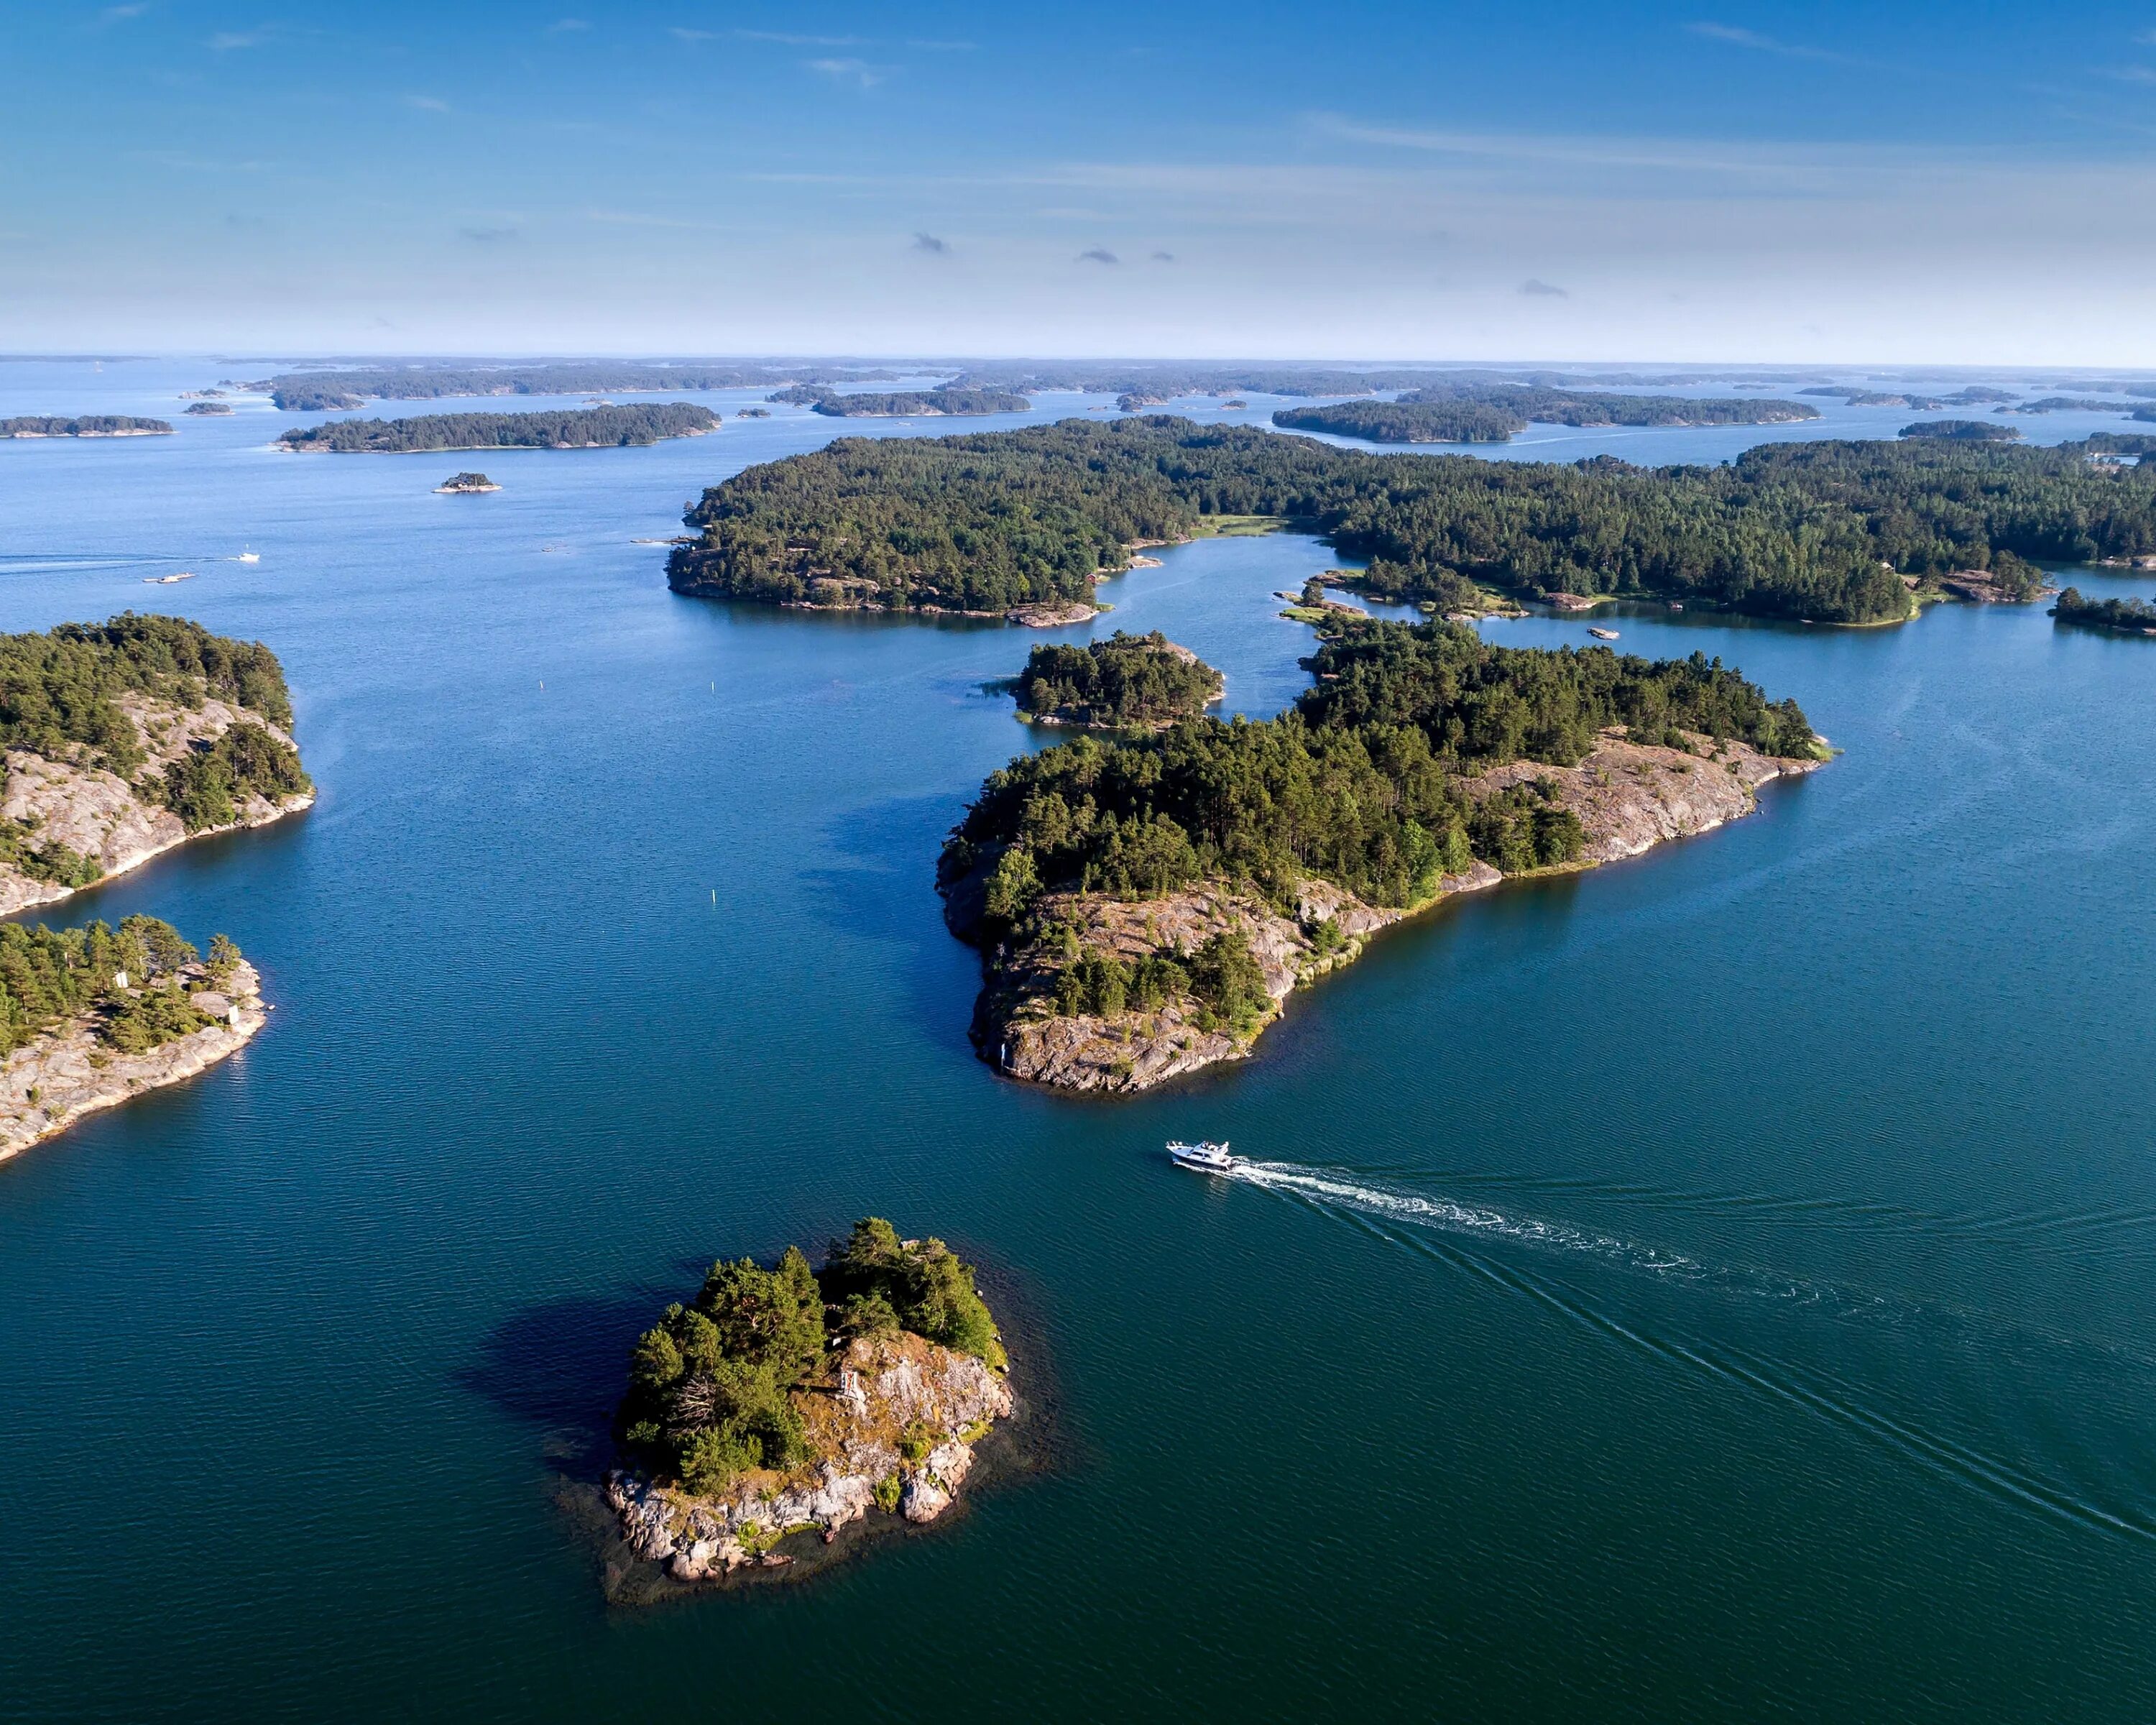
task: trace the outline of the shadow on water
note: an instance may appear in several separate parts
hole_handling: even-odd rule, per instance
[[[922,797],[891,800],[851,809],[825,828],[825,844],[845,860],[843,865],[804,869],[799,876],[811,913],[829,927],[898,949],[896,973],[909,1000],[912,1022],[937,1045],[971,1055],[967,1030],[978,983],[978,955],[948,932],[935,886],[936,860],[959,809],[947,797]]]
[[[612,1414],[622,1393],[629,1355],[635,1341],[671,1296],[654,1291],[596,1296],[575,1296],[543,1301],[511,1314],[485,1337],[475,1359],[454,1374],[456,1382],[520,1423],[541,1431],[545,1456],[553,1466],[583,1476],[594,1476],[610,1455]]]

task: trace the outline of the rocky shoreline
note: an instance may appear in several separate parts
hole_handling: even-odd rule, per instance
[[[948,1510],[974,1465],[976,1445],[1014,1407],[1006,1377],[977,1358],[908,1332],[853,1338],[819,1380],[793,1393],[814,1449],[822,1460],[788,1472],[752,1469],[717,1495],[701,1496],[619,1469],[608,1476],[603,1494],[629,1552],[639,1561],[664,1564],[667,1576],[680,1583],[718,1582],[743,1571],[785,1568],[797,1560],[781,1544],[810,1536],[829,1546],[850,1525],[879,1515],[916,1526],[933,1522]]]
[[[1131,963],[1151,955],[1195,951],[1216,932],[1240,932],[1257,959],[1272,1006],[1258,1027],[1240,1036],[1224,1026],[1201,1027],[1197,1004],[1187,999],[1106,1016],[1057,1013],[1054,983],[1066,960],[1043,942],[1017,938],[983,951],[984,982],[970,1034],[980,1055],[1008,1076],[1060,1089],[1122,1093],[1141,1091],[1193,1070],[1245,1055],[1295,988],[1355,961],[1374,933],[1450,898],[1494,886],[1507,876],[1479,859],[1467,872],[1443,877],[1432,895],[1413,906],[1372,906],[1337,886],[1311,876],[1300,882],[1292,916],[1244,886],[1205,882],[1154,900],[1125,901],[1075,891],[1048,894],[1036,905],[1033,926],[1075,930],[1081,947]],[[1471,795],[1491,796],[1516,785],[1540,783],[1548,798],[1578,815],[1587,842],[1577,870],[1635,855],[1667,840],[1707,832],[1754,810],[1759,785],[1815,770],[1822,762],[1768,757],[1744,744],[1693,737],[1694,750],[1632,742],[1614,727],[1576,768],[1515,762],[1467,782]],[[960,938],[979,943],[987,876],[998,857],[988,855],[964,875],[942,884],[947,922]],[[1328,924],[1332,932],[1322,944],[1317,932]]]
[[[0,795],[0,818],[28,825],[37,847],[61,846],[100,865],[100,875],[79,885],[33,876],[11,863],[0,862],[0,916],[57,902],[196,838],[268,824],[313,805],[311,790],[274,801],[257,794],[244,800],[234,821],[191,832],[174,811],[145,799],[127,780],[101,768],[60,761],[24,749],[5,752],[4,795]],[[211,697],[193,709],[135,694],[115,698],[135,725],[150,758],[143,773],[156,775],[195,747],[213,742],[238,721],[257,725],[288,746],[290,735],[260,716]]]
[[[256,970],[243,958],[221,983],[213,983],[199,964],[182,972],[194,1007],[218,1021],[136,1055],[115,1051],[100,1041],[93,1014],[74,1019],[13,1051],[0,1062],[0,1161],[4,1161],[89,1115],[194,1076],[234,1054],[264,1026],[269,1011]]]

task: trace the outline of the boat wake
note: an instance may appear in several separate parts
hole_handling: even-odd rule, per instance
[[[1222,1175],[1361,1222],[1387,1240],[1431,1255],[1533,1300],[1608,1340],[1712,1383],[1796,1407],[1952,1482],[2092,1531],[2156,1540],[2156,1509],[2139,1468],[2104,1466],[2099,1455],[2138,1455],[2138,1414],[2156,1399],[2156,1363],[2127,1349],[2024,1327],[1981,1312],[1749,1267],[1711,1263],[1672,1250],[1570,1225],[1381,1183],[1340,1171],[1277,1162],[1244,1161]],[[1509,1257],[1458,1250],[1461,1242],[1500,1243],[1559,1258],[1592,1260],[1661,1285],[1802,1311],[1807,1317],[1860,1327],[1825,1365],[1740,1344],[1726,1333],[1677,1335],[1669,1317],[1637,1314]],[[1980,1394],[1954,1399],[1994,1429],[1958,1433],[1941,1426],[1937,1398],[1902,1406],[1912,1370],[1965,1370],[1976,1363],[1984,1377]],[[2061,1368],[2087,1380],[2073,1399],[2099,1422],[2124,1421],[2116,1445],[2077,1445],[2072,1454],[2039,1460],[2054,1419]],[[2025,1402],[2037,1416],[2014,1428],[2012,1412]],[[1921,1346],[1929,1368],[1900,1350]]]

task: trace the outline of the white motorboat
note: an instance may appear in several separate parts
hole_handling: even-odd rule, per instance
[[[1171,1140],[1166,1147],[1170,1158],[1178,1166],[1208,1173],[1226,1173],[1239,1165],[1241,1159],[1230,1156],[1227,1142],[1203,1141],[1194,1143]]]

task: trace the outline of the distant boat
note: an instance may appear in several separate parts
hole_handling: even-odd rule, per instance
[[[259,554],[244,547],[235,561],[244,564],[254,564],[259,562]]]
[[[1218,1174],[1229,1173],[1241,1164],[1243,1159],[1230,1156],[1227,1142],[1202,1141],[1194,1144],[1179,1141],[1171,1141],[1166,1146],[1167,1153],[1176,1165],[1196,1171]]]
[[[1590,627],[1588,632],[1593,636],[1599,639],[1614,641],[1620,638],[1618,631],[1601,627]]]
[[[143,578],[145,584],[173,584],[195,577],[196,572],[187,571],[157,577]]]

